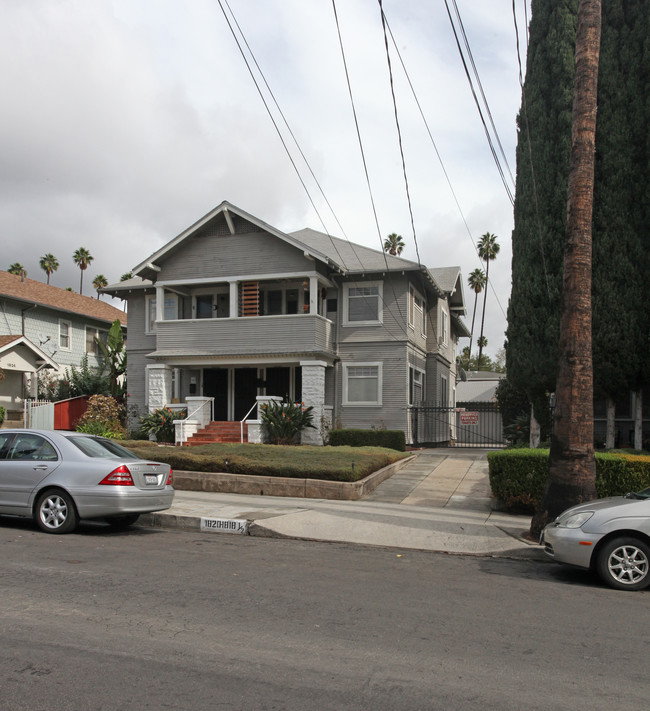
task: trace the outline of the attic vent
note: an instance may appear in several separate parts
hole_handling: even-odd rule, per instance
[[[240,316],[244,317],[249,316],[255,316],[259,315],[259,281],[254,281],[252,282],[242,282],[240,285]]]

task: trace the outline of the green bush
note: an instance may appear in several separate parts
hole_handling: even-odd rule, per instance
[[[547,482],[549,467],[549,451],[541,449],[514,449],[487,453],[491,489],[494,496],[500,500],[506,510],[528,513],[534,513],[541,502]],[[597,452],[595,456],[596,464],[596,489],[599,497],[619,496],[631,491],[638,491],[650,486],[650,456],[640,456]]]
[[[270,401],[260,406],[260,410],[263,429],[268,442],[277,445],[285,445],[294,443],[299,433],[308,428],[316,428],[312,422],[313,416],[313,407],[305,407],[300,403]]]
[[[4,407],[0,406],[0,423],[1,425],[4,421],[6,415],[6,411]]]
[[[404,452],[406,448],[405,432],[398,430],[373,430],[351,429],[339,429],[330,431],[329,439],[331,446],[343,446],[362,447],[366,446],[383,447]]]
[[[124,417],[124,407],[112,396],[94,395],[89,398],[86,411],[78,421],[75,428],[79,432],[103,436],[115,439],[124,439],[125,431],[122,424]]]
[[[187,417],[187,410],[173,410],[167,407],[163,407],[145,416],[140,419],[140,429],[142,433],[148,436],[154,436],[157,442],[173,443],[175,440],[175,431],[174,420],[179,420]]]

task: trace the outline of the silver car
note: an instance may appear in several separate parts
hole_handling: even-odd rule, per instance
[[[640,590],[650,585],[650,488],[639,492],[589,502],[569,508],[544,528],[540,540],[547,555],[559,562],[596,570],[604,582],[614,588],[625,590]]]
[[[80,519],[102,519],[115,527],[125,527],[134,524],[141,513],[159,511],[169,508],[173,501],[172,472],[169,465],[141,459],[114,441],[96,436],[63,431],[15,430],[1,429],[0,434],[0,513],[33,518],[44,532],[64,534],[74,530]]]

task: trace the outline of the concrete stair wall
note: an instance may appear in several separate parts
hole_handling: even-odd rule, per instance
[[[241,439],[241,426],[239,422],[220,422],[212,421],[205,427],[197,432],[189,438],[185,444],[189,446],[218,442],[223,443],[240,443]],[[246,423],[244,423],[243,430],[243,441],[248,442],[248,428]]]

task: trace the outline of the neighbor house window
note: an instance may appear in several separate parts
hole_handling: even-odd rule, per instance
[[[156,310],[156,296],[148,296],[146,302],[146,332],[151,333],[155,332]],[[178,318],[178,300],[175,294],[165,295],[164,302],[164,320],[174,320]]]
[[[100,351],[95,338],[96,338],[106,345],[108,338],[108,331],[91,327],[86,327],[85,332],[85,352],[88,354],[99,355]]]
[[[424,399],[424,372],[413,367],[409,367],[409,405],[415,405],[421,403]]]
[[[422,296],[417,292],[413,286],[409,286],[409,326],[415,329],[418,328],[422,335],[426,335],[426,304]]]
[[[344,284],[344,297],[345,301],[344,316],[344,325],[371,325],[380,324],[383,320],[383,311],[382,307],[383,287],[382,282],[364,282],[366,283]]]
[[[64,320],[59,320],[59,345],[60,349],[65,350],[71,350],[71,322]]]
[[[441,338],[443,344],[448,344],[449,338],[449,316],[447,312],[443,306],[441,309]]]
[[[343,365],[344,372],[343,383],[343,404],[358,406],[376,406],[382,404],[382,363],[356,363]]]

